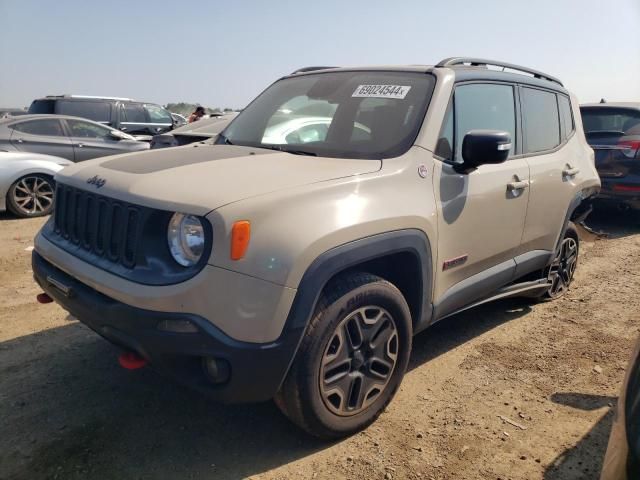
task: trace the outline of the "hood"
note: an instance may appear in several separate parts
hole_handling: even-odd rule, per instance
[[[289,188],[377,171],[381,168],[381,160],[358,160],[305,156],[250,147],[199,144],[166,149],[148,151],[95,159],[70,166],[56,176],[56,180],[73,186],[132,203],[160,209],[202,215],[224,205],[248,198]]]

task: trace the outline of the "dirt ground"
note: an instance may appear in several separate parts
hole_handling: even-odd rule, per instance
[[[610,233],[610,238],[583,241],[577,276],[569,294],[556,302],[534,305],[521,300],[502,301],[472,310],[440,323],[415,339],[411,363],[399,393],[378,422],[364,432],[337,443],[320,443],[297,430],[283,418],[273,404],[228,406],[214,405],[200,395],[166,382],[148,369],[129,372],[117,367],[116,350],[57,306],[36,304],[38,289],[31,278],[29,245],[43,220],[19,220],[0,214],[0,479],[156,479],[175,478],[356,479],[597,479],[612,419],[612,413],[632,344],[640,331],[640,219],[603,212],[591,221],[594,228]]]

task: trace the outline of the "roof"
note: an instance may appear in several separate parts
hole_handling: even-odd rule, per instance
[[[107,128],[113,129],[107,125],[82,117],[54,114],[28,114],[14,117],[11,117],[0,119],[0,124],[5,124],[15,122],[21,122],[29,120],[44,119],[50,118],[55,119],[65,119],[80,120],[101,125]]]
[[[564,93],[568,93],[560,81],[554,77],[528,68],[499,62],[485,61],[490,65],[504,66],[510,71],[504,71],[487,68],[484,64],[472,65],[461,63],[450,64],[446,61],[457,60],[468,60],[461,58],[459,59],[448,59],[441,61],[442,66],[424,65],[389,65],[346,67],[307,67],[299,69],[287,77],[329,73],[344,71],[381,71],[428,73],[442,69],[449,69],[454,72],[456,81],[471,81],[475,80],[498,81],[504,81],[541,87],[558,91]],[[522,73],[515,72],[519,67]]]
[[[608,107],[623,108],[640,109],[640,102],[606,102],[604,103],[592,103],[580,104],[580,108],[586,107],[589,108],[604,108]]]

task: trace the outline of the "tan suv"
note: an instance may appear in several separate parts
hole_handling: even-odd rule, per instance
[[[148,362],[157,370],[227,403],[273,399],[291,420],[314,435],[327,438],[350,434],[372,423],[390,401],[404,376],[414,335],[441,319],[483,302],[518,295],[549,299],[561,295],[570,285],[578,257],[578,237],[571,222],[587,212],[587,200],[600,188],[592,151],[586,143],[576,101],[556,78],[522,67],[479,59],[451,58],[432,66],[356,68],[307,68],[280,79],[258,96],[213,142],[111,157],[68,167],[56,176],[58,193],[55,214],[37,236],[33,256],[34,277],[47,294],[100,335],[130,352],[120,359],[130,369]]]

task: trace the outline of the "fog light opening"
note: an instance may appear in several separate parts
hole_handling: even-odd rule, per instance
[[[206,374],[209,379],[212,383],[219,384],[225,383],[229,379],[230,373],[230,368],[228,362],[224,360],[211,357],[203,357],[203,367]]]

